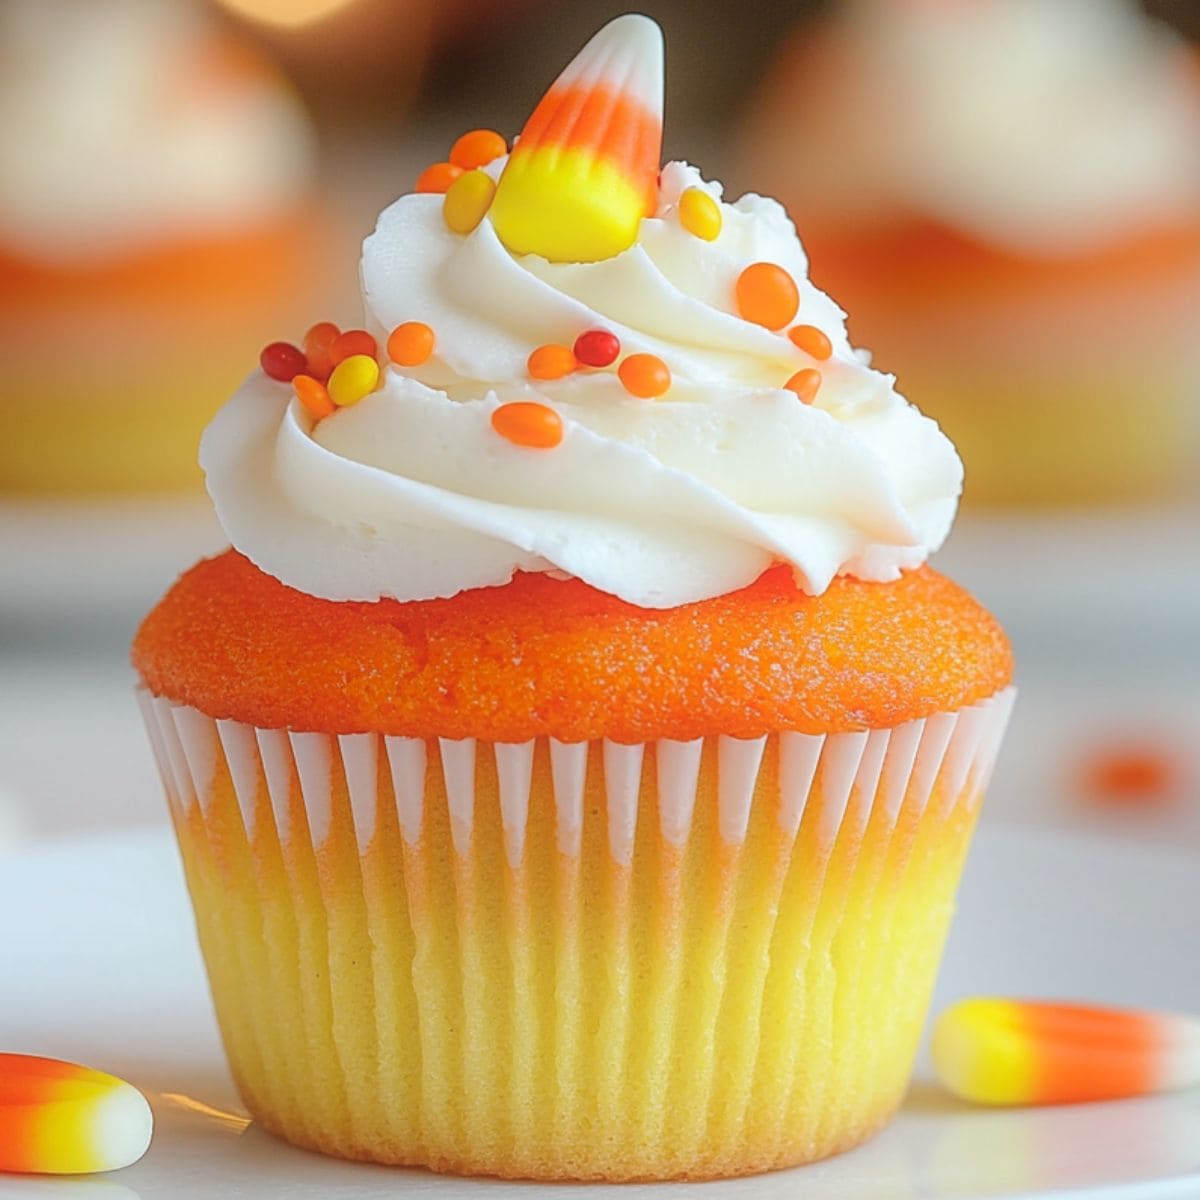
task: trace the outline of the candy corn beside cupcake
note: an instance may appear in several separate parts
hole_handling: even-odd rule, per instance
[[[0,492],[130,492],[199,485],[194,443],[220,397],[244,378],[246,362],[279,323],[301,321],[327,277],[322,264],[327,227],[312,203],[312,135],[295,99],[266,63],[180,2],[147,4],[132,0],[14,0],[0,8],[0,357],[4,365],[0,397]]]
[[[143,709],[175,822],[225,1045],[240,1091],[257,1121],[297,1144],[345,1157],[507,1177],[623,1180],[727,1176],[811,1161],[857,1144],[888,1122],[906,1088],[964,857],[1013,697],[1009,643],[972,597],[924,564],[953,522],[962,469],[950,442],[848,344],[841,311],[809,281],[805,255],[781,207],[756,195],[730,203],[690,165],[660,162],[662,45],[654,22],[630,14],[602,28],[545,96],[510,154],[498,133],[473,130],[382,215],[362,254],[365,327],[346,331],[326,321],[276,345],[207,429],[200,453],[211,495],[234,548],[187,571],[145,620],[133,647]]]
[[[781,198],[803,231],[816,278],[848,307],[852,332],[946,430],[969,465],[967,500],[1032,503],[1160,498],[1192,491],[1200,468],[1200,346],[1200,65],[1191,49],[1124,0],[977,0],[963,5],[910,0],[853,0],[838,18],[795,34],[765,80],[743,135],[742,171]]]

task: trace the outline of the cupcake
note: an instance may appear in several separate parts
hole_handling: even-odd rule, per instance
[[[742,170],[780,196],[804,231],[816,278],[850,308],[852,331],[946,429],[969,464],[968,501],[1050,503],[1162,498],[1188,491],[1200,460],[1200,347],[1194,315],[1200,310],[1200,69],[1189,47],[1123,0],[976,0],[969,4],[855,0],[841,17],[794,36],[765,82],[743,135]]]
[[[310,130],[295,98],[266,62],[182,3],[133,0],[11,0],[0,7],[0,354],[5,366],[0,394],[0,492],[129,492],[199,485],[194,446],[219,397],[238,386],[248,360],[272,329],[302,317],[315,296],[326,226],[312,202],[312,148]]]
[[[776,202],[752,195],[730,204],[687,163],[660,165],[662,43],[652,20],[627,14],[600,30],[541,100],[510,155],[496,133],[472,130],[414,193],[388,207],[362,250],[367,330],[317,330],[247,381],[209,426],[200,449],[210,494],[234,548],[186,572],[144,621],[132,649],[143,708],[171,806],[228,1057],[246,1105],[262,1125],[299,1145],[350,1158],[520,1178],[634,1180],[735,1175],[814,1160],[854,1145],[888,1122],[906,1088],[964,857],[1012,699],[1010,649],[998,624],[963,590],[924,564],[953,521],[962,469],[950,442],[848,344],[841,311],[811,284],[795,230]]]

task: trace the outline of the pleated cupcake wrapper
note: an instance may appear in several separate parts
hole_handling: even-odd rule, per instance
[[[222,757],[230,774],[248,836],[254,837],[259,780],[265,778],[279,839],[292,836],[289,808],[293,770],[302,788],[312,845],[319,849],[330,831],[333,772],[343,771],[360,851],[368,848],[377,824],[379,759],[386,756],[400,828],[410,845],[421,839],[429,749],[426,740],[358,732],[338,735],[259,728],[231,720],[217,719],[139,689],[138,696],[168,801],[179,813],[196,803],[205,808]],[[779,733],[780,791],[777,820],[783,833],[794,837],[819,768],[823,782],[822,835],[831,844],[836,838],[852,792],[875,795],[874,803],[895,818],[903,801],[922,812],[937,792],[942,809],[979,800],[986,788],[1016,695],[1009,687],[977,705],[880,730],[826,735]],[[437,739],[455,849],[461,857],[470,853],[475,801],[476,755],[493,753],[498,777],[506,854],[511,867],[522,860],[535,742],[507,743]],[[704,738],[691,741],[660,740],[654,743],[661,837],[675,847],[686,843],[692,818]],[[631,864],[646,745],[604,741],[602,745],[609,848],[616,864]],[[737,846],[744,838],[767,736],[751,739],[718,736],[718,824],[723,841]],[[553,779],[558,850],[565,855],[579,855],[589,744],[548,740]]]
[[[888,1119],[906,1086],[966,846],[1016,695],[1011,687],[973,706],[870,732],[623,743],[498,742],[264,730],[138,692],[178,833],[226,1047],[246,1103],[267,1126],[301,1144],[342,1155],[509,1176],[608,1178],[723,1175],[805,1161],[856,1143]]]

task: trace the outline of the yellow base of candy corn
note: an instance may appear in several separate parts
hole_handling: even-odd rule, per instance
[[[847,818],[833,840],[818,781],[794,837],[780,826],[777,738],[768,739],[744,845],[727,845],[717,827],[715,746],[704,747],[692,829],[682,849],[661,836],[651,746],[643,776],[632,869],[614,862],[608,838],[600,747],[589,750],[581,854],[565,856],[556,844],[553,786],[547,747],[537,745],[522,866],[508,865],[492,753],[479,745],[474,825],[466,858],[455,851],[436,741],[429,743],[424,818],[418,842],[404,840],[382,747],[373,838],[361,853],[336,741],[331,742],[332,790],[329,837],[313,848],[299,776],[294,774],[286,819],[276,823],[261,763],[249,838],[215,732],[215,767],[201,803],[173,809],[224,1040],[244,1100],[263,1125],[298,1144],[346,1157],[509,1177],[635,1179],[727,1176],[814,1160],[854,1145],[888,1121],[907,1084],[973,821],[976,797],[933,797],[924,812],[875,804],[863,834]],[[873,799],[854,793],[850,813]]]
[[[518,254],[534,253],[554,262],[592,262],[612,257],[634,245],[642,217],[646,214],[646,196],[620,172],[588,151],[552,146],[541,146],[531,151],[514,150],[499,183],[489,214],[498,236],[509,250]]]
[[[1034,1097],[1036,1076],[1035,1047],[1021,1029],[1020,1006],[1014,1002],[998,998],[978,998],[958,1003],[939,1019],[934,1028],[931,1047],[937,1073],[943,1084],[958,1096],[980,1104],[1009,1105],[1030,1103]]]

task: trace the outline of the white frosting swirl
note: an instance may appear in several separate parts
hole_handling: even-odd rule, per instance
[[[923,561],[948,533],[961,485],[961,465],[949,441],[848,344],[841,311],[807,280],[807,262],[789,219],[775,202],[752,195],[722,206],[723,230],[713,243],[702,242],[681,227],[673,209],[685,186],[711,186],[684,163],[663,168],[659,213],[643,221],[638,243],[614,259],[566,265],[508,253],[488,220],[464,238],[443,224],[440,196],[407,195],[386,210],[364,248],[362,275],[370,321],[379,334],[408,319],[428,322],[437,334],[437,353],[419,370],[387,369],[379,391],[314,426],[287,388],[256,374],[215,419],[205,436],[200,456],[219,517],[234,544],[261,568],[300,590],[329,599],[430,598],[506,582],[516,570],[565,572],[642,607],[669,607],[732,591],[780,560],[790,564],[804,589],[818,594],[838,572],[884,581]],[[835,347],[815,404],[807,406],[780,385],[796,371],[814,363],[787,339],[733,314],[734,281],[745,266],[760,259],[784,266],[801,287],[800,321],[821,327]],[[632,398],[610,368],[534,384],[525,379],[530,349],[599,327],[615,333],[625,353],[648,351],[666,360],[674,377],[669,394],[656,402]],[[517,447],[495,434],[489,417],[500,402],[536,398],[563,417],[565,439],[551,451]]]
[[[114,258],[176,240],[244,230],[297,204],[311,180],[315,145],[299,103],[266,63],[213,26],[203,13],[172,0],[5,0],[0,6],[0,245],[30,260],[71,265]]]

